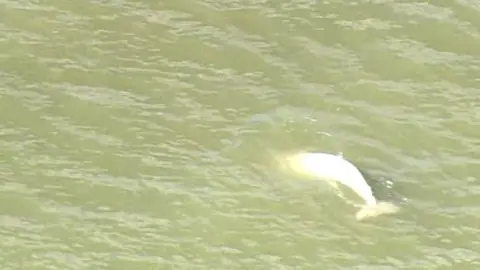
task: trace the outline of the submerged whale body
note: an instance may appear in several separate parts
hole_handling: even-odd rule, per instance
[[[285,157],[289,168],[302,175],[330,182],[334,185],[341,183],[351,189],[364,200],[364,204],[356,214],[356,219],[359,220],[384,214],[394,213],[398,211],[399,207],[389,202],[377,201],[373,194],[372,190],[357,167],[340,155],[336,155],[324,153],[299,153]]]

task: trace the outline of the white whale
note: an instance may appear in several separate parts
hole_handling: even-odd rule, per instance
[[[303,175],[330,182],[334,187],[339,182],[351,189],[363,199],[364,203],[356,214],[356,219],[359,220],[384,214],[396,213],[400,208],[392,203],[379,201],[374,196],[372,190],[357,167],[340,155],[336,155],[324,153],[297,153],[286,157],[288,167],[295,172]]]

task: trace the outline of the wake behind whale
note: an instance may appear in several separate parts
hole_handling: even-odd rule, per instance
[[[364,204],[356,214],[356,219],[361,220],[379,215],[395,213],[399,211],[399,207],[391,203],[377,200],[374,196],[372,190],[357,167],[340,155],[335,155],[324,153],[310,153],[298,153],[286,156],[284,159],[288,168],[301,175],[329,182],[335,187],[337,183],[341,183],[351,189],[364,200]]]

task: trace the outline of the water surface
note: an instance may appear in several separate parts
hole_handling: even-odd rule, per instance
[[[480,6],[474,1],[460,0],[447,3],[428,1],[295,1],[291,2],[249,1],[99,1],[76,3],[60,1],[3,1],[0,10],[0,240],[2,269],[478,269],[480,265],[479,215],[480,87]],[[321,186],[281,172],[275,159],[280,153],[306,150],[342,153],[366,172],[378,198],[402,203],[402,212],[361,223],[354,219],[355,208]]]

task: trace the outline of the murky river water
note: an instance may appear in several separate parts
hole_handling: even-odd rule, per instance
[[[380,269],[480,269],[480,5],[475,1],[305,1],[209,1],[120,1],[0,0],[0,263],[3,269]],[[402,212],[358,223],[354,218],[355,208],[320,183],[307,182],[283,172],[277,164],[279,154],[303,150],[341,153],[365,171],[377,197],[401,204]]]

